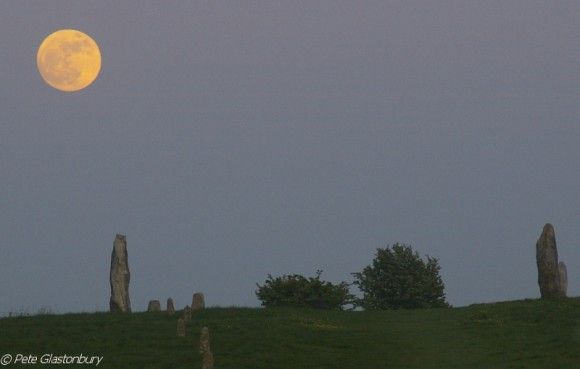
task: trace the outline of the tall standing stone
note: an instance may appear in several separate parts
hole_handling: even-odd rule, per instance
[[[174,303],[172,298],[168,298],[167,301],[167,308],[166,310],[168,315],[174,315],[175,311]]]
[[[560,285],[561,295],[565,297],[567,294],[568,281],[567,272],[567,268],[564,262],[560,261],[558,265],[560,280]]]
[[[203,327],[201,331],[200,346],[200,353],[202,356],[202,369],[213,369],[214,363],[213,354],[211,353],[210,344],[209,331],[207,327]]]
[[[192,304],[192,309],[193,311],[197,310],[201,310],[205,308],[205,301],[203,293],[195,293],[194,295],[193,293]]]
[[[152,300],[148,302],[148,307],[147,311],[150,312],[160,312],[161,310],[161,305],[159,300]]]
[[[130,273],[128,263],[126,236],[117,234],[115,239],[111,258],[110,279],[111,292],[110,303],[110,312],[131,312],[131,307],[129,295],[129,291]]]
[[[558,256],[554,229],[552,225],[548,223],[544,227],[542,232],[536,244],[536,256],[538,272],[538,282],[542,299],[543,298],[552,298],[561,296],[560,277],[558,267]]]

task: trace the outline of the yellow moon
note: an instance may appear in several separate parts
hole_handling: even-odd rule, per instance
[[[46,37],[40,45],[37,54],[37,64],[40,74],[46,83],[59,90],[69,92],[77,91],[87,87],[97,78],[101,68],[101,54],[97,43],[89,36],[81,31],[70,29],[64,29],[55,32]]]

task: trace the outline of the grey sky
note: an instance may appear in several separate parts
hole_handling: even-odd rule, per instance
[[[555,225],[561,261],[567,262],[572,296],[580,292],[580,157],[580,1],[425,1],[123,1],[2,1],[0,10],[0,312],[48,306],[57,311],[107,310],[109,297],[108,270],[115,232],[127,234],[133,307],[145,310],[148,299],[174,297],[178,308],[190,302],[193,291],[204,291],[209,305],[259,305],[253,290],[268,274],[324,272],[323,277],[334,281],[347,280],[372,260],[376,248],[395,242],[411,243],[420,253],[439,257],[449,301],[455,305],[539,296],[535,263],[535,243],[545,221]],[[100,78],[87,89],[74,94],[55,91],[41,80],[35,64],[36,49],[45,36],[59,28],[77,28],[93,37],[100,44],[103,62]]]

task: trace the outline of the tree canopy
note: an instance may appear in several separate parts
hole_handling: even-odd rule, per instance
[[[396,243],[390,247],[376,249],[377,253],[371,264],[358,273],[353,273],[355,280],[353,284],[359,287],[364,296],[357,300],[357,305],[369,310],[396,309],[410,309],[448,307],[445,299],[444,284],[439,274],[440,268],[437,258],[429,257],[424,261],[410,245]]]

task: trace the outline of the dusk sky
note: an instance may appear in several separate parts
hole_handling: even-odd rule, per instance
[[[205,293],[207,305],[259,306],[254,290],[270,274],[300,273],[310,276],[322,268],[324,280],[352,282],[352,274],[370,263],[377,249],[396,242],[409,243],[422,255],[438,256],[449,303],[456,305],[539,297],[534,246],[545,222],[554,223],[560,259],[568,265],[569,296],[580,295],[580,1],[500,0],[219,1],[70,1],[1,1],[0,7],[0,314],[48,307],[55,312],[109,310],[109,262],[116,232],[127,235],[133,311],[146,310],[148,300],[173,298],[180,310],[197,290]],[[99,44],[103,60],[99,77],[87,89],[66,94],[44,83],[35,64],[38,47],[46,36],[61,28],[81,29]]]

